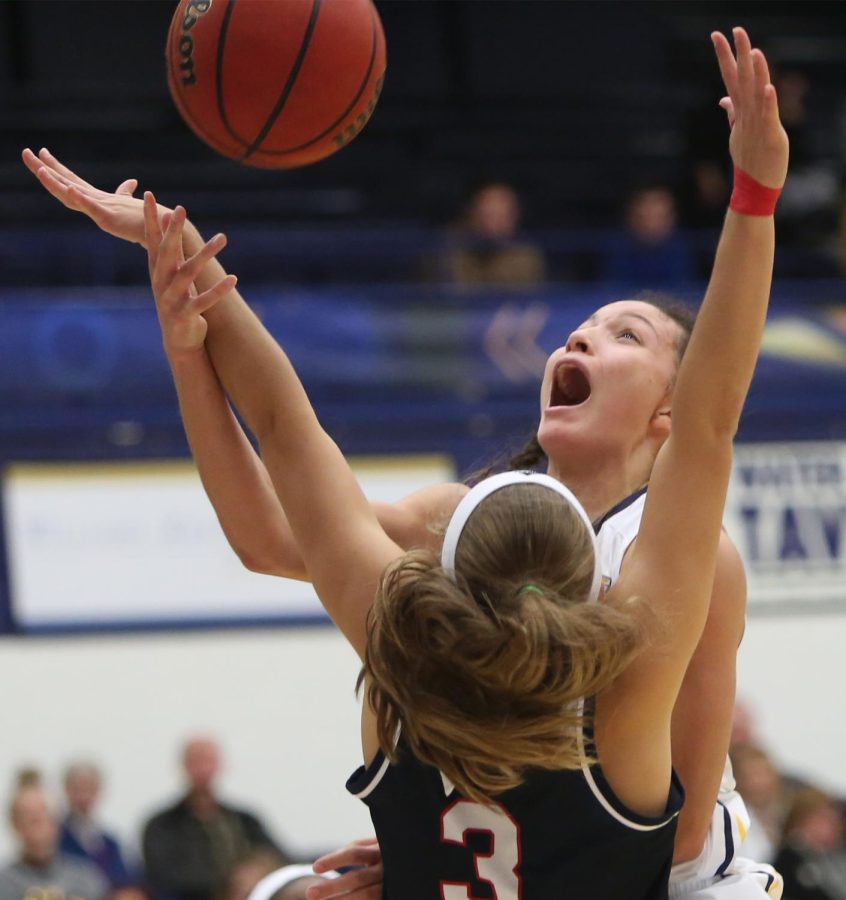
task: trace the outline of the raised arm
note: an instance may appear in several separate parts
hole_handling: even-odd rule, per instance
[[[709,285],[679,373],[673,400],[673,427],[653,470],[643,521],[628,571],[635,571],[669,623],[666,639],[679,649],[675,651],[682,673],[701,635],[707,613],[731,464],[732,444],[756,362],[769,299],[774,249],[773,215],[750,215],[728,210]],[[729,142],[735,167],[766,188],[780,188],[786,175],[788,142],[778,116],[777,102],[763,53],[752,49],[744,29],[735,29],[736,60],[724,36],[714,33],[713,40],[729,98],[726,102],[734,125]],[[672,615],[682,602],[685,615]]]
[[[745,624],[746,596],[746,579],[740,555],[728,535],[723,533],[720,540],[715,573],[704,631],[686,671],[672,714],[672,752],[673,766],[685,788],[685,802],[679,817],[674,850],[674,863],[697,858],[702,850],[710,827],[728,753],[736,686],[736,659]]]
[[[671,434],[656,458],[638,540],[614,590],[616,598],[639,596],[649,600],[651,641],[648,652],[636,661],[614,687],[602,721],[613,722],[604,735],[606,746],[620,745],[619,736],[627,735],[626,750],[648,761],[639,773],[644,784],[651,774],[657,784],[670,767],[670,742],[654,738],[664,733],[687,667],[705,627],[716,566],[726,492],[731,470],[732,444],[755,365],[770,292],[774,246],[773,215],[748,215],[731,208],[727,214],[709,285],[674,387]],[[786,175],[788,142],[779,120],[776,98],[762,53],[753,50],[743,29],[734,29],[736,59],[723,35],[712,35],[729,98],[723,103],[735,124],[729,142],[734,165],[764,188],[780,188]]]
[[[268,334],[251,349],[251,362],[241,374],[238,405],[259,442],[275,490],[285,510],[311,580],[328,611],[360,656],[365,652],[367,613],[384,568],[404,551],[388,538],[337,446],[320,425],[296,373],[279,345]],[[158,307],[170,317],[183,316],[195,328],[204,329],[203,315],[234,288],[235,277],[227,275],[210,286],[194,286],[198,275],[225,243],[222,234],[214,237],[186,262],[182,256],[185,210],[177,206],[162,232],[154,197],[147,192],[144,202],[146,239],[153,290]]]
[[[200,477],[228,542],[247,568],[265,574],[309,580],[302,557],[265,467],[227,401],[226,393],[240,395],[240,375],[250,368],[253,347],[268,339],[267,332],[233,285],[206,314],[192,313],[189,321],[182,309],[176,316],[171,309],[158,308],[166,353],[173,375],[185,431]],[[101,190],[87,182],[43,148],[37,155],[27,148],[22,153],[23,162],[50,194],[69,209],[84,214],[109,235],[145,246],[143,201],[133,196],[137,183],[133,178],[123,182],[114,193]],[[395,504],[375,503],[374,508],[386,532],[404,548],[428,546],[434,541],[429,527],[432,520],[448,517],[463,492],[463,486],[454,484],[425,488]],[[222,281],[226,273],[215,258],[207,259],[196,280],[201,291]],[[183,229],[184,252],[191,257],[206,243],[195,227],[187,221]],[[159,204],[160,216],[171,211]]]
[[[170,317],[160,308],[159,314],[167,357],[172,371],[185,431],[200,477],[228,542],[247,568],[261,573],[307,579],[305,567],[265,468],[230,407],[206,347],[206,322],[200,315],[188,322]],[[50,194],[69,209],[86,215],[107,234],[141,245],[145,244],[143,202],[132,195],[137,183],[133,178],[122,183],[114,193],[105,192],[88,183],[43,148],[38,155],[25,148],[22,161]],[[197,236],[189,256],[205,243]],[[233,289],[226,293],[232,303],[238,292]],[[160,215],[170,211],[159,206]]]

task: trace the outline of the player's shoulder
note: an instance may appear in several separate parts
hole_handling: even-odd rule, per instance
[[[395,506],[399,513],[409,519],[413,519],[423,527],[436,529],[440,526],[445,526],[458,504],[469,489],[466,484],[459,482],[448,482],[425,487],[403,498]]]
[[[451,515],[455,507],[469,490],[468,486],[461,482],[447,482],[427,486],[405,497],[397,503],[398,507],[429,518],[437,514]]]
[[[374,503],[374,507],[382,527],[391,539],[405,550],[424,548],[437,552],[443,532],[455,508],[468,489],[466,485],[454,482],[426,486],[394,503]]]

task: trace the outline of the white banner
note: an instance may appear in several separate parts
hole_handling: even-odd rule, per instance
[[[178,462],[114,464],[16,465],[5,470],[4,487],[5,525],[12,611],[15,622],[24,629],[98,627],[290,619],[321,616],[323,610],[309,584],[248,572],[228,545],[192,464]],[[394,501],[424,486],[455,480],[454,465],[444,457],[392,457],[353,460],[353,468],[370,500]]]
[[[734,470],[726,508],[725,525],[743,557],[747,572],[750,604],[806,604],[810,601],[846,604],[846,442],[798,442],[783,443],[740,444],[735,447]]]

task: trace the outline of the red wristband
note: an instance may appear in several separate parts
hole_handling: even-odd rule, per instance
[[[763,185],[751,176],[735,165],[733,191],[730,199],[729,208],[735,212],[743,215],[758,216],[769,216],[773,214],[782,188],[770,188]]]

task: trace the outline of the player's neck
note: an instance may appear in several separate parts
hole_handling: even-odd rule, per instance
[[[616,505],[644,486],[648,479],[648,469],[641,465],[632,465],[620,460],[593,460],[584,465],[578,465],[576,460],[557,460],[549,459],[548,473],[568,486],[576,495],[584,506],[591,519],[596,521]]]

